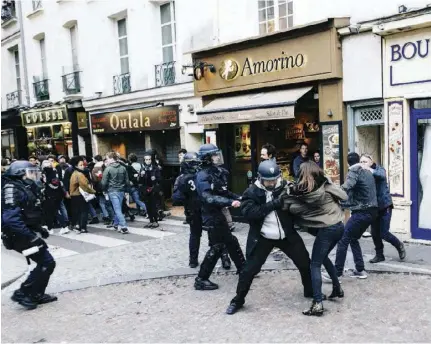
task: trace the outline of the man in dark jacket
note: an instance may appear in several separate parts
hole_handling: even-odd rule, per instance
[[[293,167],[294,177],[297,179],[299,176],[300,169],[299,169],[301,164],[304,162],[309,160],[308,153],[308,146],[306,143],[302,143],[300,147],[300,154],[294,159],[293,163]]]
[[[232,300],[227,310],[227,314],[233,314],[242,307],[255,275],[259,272],[273,248],[278,246],[294,263],[300,271],[305,297],[313,297],[310,267],[310,258],[304,243],[298,232],[294,230],[292,220],[288,212],[282,211],[283,198],[286,193],[286,183],[281,178],[280,169],[274,161],[268,160],[262,162],[259,166],[259,179],[250,187],[246,190],[242,198],[241,210],[243,215],[250,224],[249,236],[247,241],[251,243],[250,252],[244,267],[240,272],[236,295]]]
[[[377,263],[385,260],[383,249],[384,250],[383,240],[393,245],[398,250],[400,260],[405,259],[406,253],[404,245],[397,237],[390,232],[390,226],[393,204],[386,177],[386,172],[384,168],[376,164],[370,155],[362,154],[360,162],[362,167],[368,170],[373,174],[376,184],[378,207],[378,216],[371,226],[372,230],[372,236],[375,247],[376,254],[375,257],[370,260],[370,263]]]
[[[119,158],[118,154],[115,152],[110,152],[106,154],[107,166],[103,173],[103,175],[101,183],[103,191],[107,192],[115,213],[113,226],[117,231],[120,225],[120,231],[123,235],[129,233],[124,215],[122,211],[122,205],[126,190],[129,183],[128,174],[126,168],[118,162]]]
[[[349,196],[348,204],[344,205],[351,209],[351,216],[346,224],[342,239],[338,243],[337,248],[335,265],[338,277],[343,275],[346,257],[349,243],[351,247],[356,269],[351,276],[362,279],[367,278],[359,240],[365,231],[376,219],[378,207],[377,203],[376,186],[373,174],[368,170],[363,168],[360,163],[360,156],[356,153],[348,153],[348,159],[349,169],[345,183],[341,186]]]

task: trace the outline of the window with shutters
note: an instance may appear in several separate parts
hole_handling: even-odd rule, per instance
[[[258,2],[259,34],[265,34],[280,30],[284,30],[293,26],[293,0],[259,0]]]

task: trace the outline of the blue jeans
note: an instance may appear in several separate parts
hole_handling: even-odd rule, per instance
[[[352,213],[350,219],[347,221],[343,235],[340,241],[338,242],[336,256],[335,267],[337,271],[337,275],[340,276],[343,274],[349,243],[351,248],[354,260],[356,270],[359,272],[363,271],[365,267],[362,255],[362,251],[359,242],[359,240],[368,227],[373,223],[377,215],[377,209],[368,209],[370,210],[360,211]]]
[[[313,246],[311,260],[311,275],[314,301],[318,302],[322,302],[322,286],[321,267],[322,263],[331,278],[334,287],[339,288],[340,284],[337,275],[337,271],[328,256],[339,240],[342,238],[344,230],[344,226],[342,222],[328,227],[318,229],[315,241]]]
[[[64,200],[62,200],[60,204],[59,211],[57,215],[57,219],[61,226],[61,227],[65,227],[69,222],[69,220],[67,210],[64,203]]]
[[[106,200],[105,195],[101,194],[103,195],[98,195],[99,204],[102,212],[102,216],[105,218],[108,218],[113,219],[114,217],[114,212],[112,208],[112,206],[109,200]]]
[[[134,186],[130,188],[129,193],[132,198],[136,204],[138,208],[146,213],[147,211],[145,203],[140,200],[139,190],[135,187]]]
[[[392,234],[390,232],[390,225],[392,213],[392,208],[390,207],[383,210],[380,210],[377,217],[371,226],[372,232],[372,236],[375,247],[376,253],[379,256],[384,256],[383,252],[384,248],[383,240],[387,241],[394,246],[397,250],[400,248],[401,244],[400,240]]]
[[[97,213],[93,206],[91,202],[88,202],[89,212],[92,218],[93,218],[97,217]]]
[[[114,192],[108,192],[109,198],[111,202],[114,212],[114,225],[117,226],[119,225],[122,229],[127,227],[125,218],[122,212],[122,204],[124,197],[124,192],[116,191]]]

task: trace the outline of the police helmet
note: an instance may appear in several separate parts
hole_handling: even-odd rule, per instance
[[[28,177],[32,177],[34,173],[32,172],[39,172],[39,169],[28,161],[23,160],[19,160],[12,163],[9,168],[5,173],[5,175],[10,177],[21,178],[27,175]]]
[[[265,160],[259,164],[258,171],[259,176],[260,180],[276,180],[281,177],[281,172],[279,166],[272,160]]]
[[[200,168],[201,162],[198,157],[197,153],[193,152],[189,152],[184,155],[181,165],[183,172],[184,173],[188,173],[192,174],[198,172]]]
[[[223,157],[220,150],[219,149],[216,145],[212,144],[205,144],[200,147],[198,155],[203,164],[208,165],[222,165],[223,163]]]
[[[194,152],[189,152],[184,155],[183,160],[184,162],[199,161],[198,154]]]

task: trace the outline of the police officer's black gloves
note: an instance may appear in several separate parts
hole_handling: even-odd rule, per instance
[[[42,237],[43,238],[45,239],[49,237],[49,235],[50,235],[48,230],[42,227],[41,229],[40,227],[40,233]]]
[[[281,197],[277,197],[279,198],[274,199],[272,202],[275,210],[277,210],[281,209],[283,203]]]

